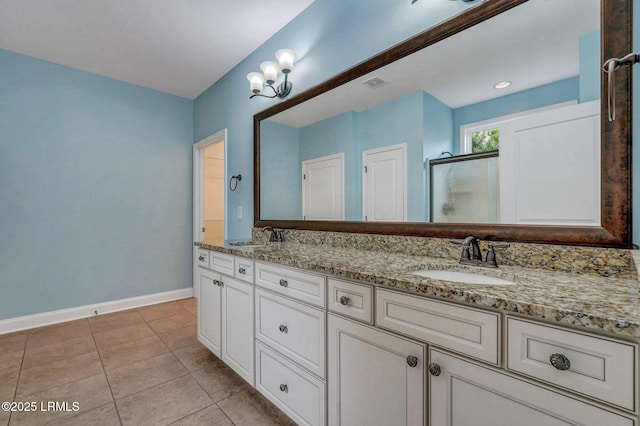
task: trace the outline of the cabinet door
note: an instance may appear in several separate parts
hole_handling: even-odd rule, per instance
[[[430,388],[430,398],[429,413],[432,426],[514,426],[541,426],[581,425],[586,426],[631,426],[636,424],[632,419],[565,395],[560,392],[548,389],[439,351],[430,350],[431,371],[436,363],[440,369],[439,375],[429,374]]]
[[[219,357],[221,356],[221,305],[222,295],[221,278],[220,274],[199,267],[197,273],[197,277],[200,289],[200,294],[198,300],[198,340],[206,347]]]
[[[254,290],[253,286],[233,278],[222,276],[223,286],[222,315],[222,360],[253,386],[254,382],[254,330],[253,326],[254,318],[253,300]]]
[[[328,372],[329,425],[425,425],[425,365],[426,349],[424,345],[348,320],[329,314],[328,327]],[[415,357],[416,364],[410,363],[409,357]]]

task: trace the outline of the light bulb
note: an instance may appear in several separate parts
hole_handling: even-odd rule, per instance
[[[260,64],[260,68],[263,72],[266,83],[270,85],[274,83],[277,78],[278,68],[279,68],[278,64],[272,61],[265,61]]]
[[[290,73],[293,69],[293,64],[296,58],[296,55],[294,51],[290,49],[281,49],[276,51],[275,55],[279,62],[279,66],[281,71],[285,74]]]
[[[262,91],[264,82],[264,78],[262,74],[257,72],[252,72],[247,74],[247,79],[249,80],[250,84],[250,89],[254,94],[258,94]]]

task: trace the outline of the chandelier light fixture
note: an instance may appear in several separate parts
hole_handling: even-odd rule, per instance
[[[260,67],[263,73],[257,72],[252,72],[247,74],[247,78],[250,83],[250,89],[253,94],[250,97],[250,99],[258,96],[270,98],[276,98],[285,99],[290,94],[292,87],[292,83],[288,80],[288,76],[293,69],[293,65],[296,58],[295,52],[290,49],[279,49],[275,54],[278,63],[271,61],[261,62]],[[276,87],[273,86],[278,77],[279,70],[284,76],[284,81]],[[261,93],[267,86],[273,91],[273,95],[266,95]]]

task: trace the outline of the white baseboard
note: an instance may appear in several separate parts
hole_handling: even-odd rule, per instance
[[[0,320],[0,335],[7,333],[64,322],[93,316],[98,315],[114,312],[170,301],[193,297],[194,292],[192,287],[182,289],[129,298],[100,303],[65,309],[18,317],[8,319],[4,320]]]

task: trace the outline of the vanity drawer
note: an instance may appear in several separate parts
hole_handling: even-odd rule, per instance
[[[196,259],[197,265],[205,268],[209,268],[209,251],[204,249],[198,249],[196,253]]]
[[[255,267],[255,284],[270,290],[302,301],[311,304],[322,307],[326,307],[326,289],[325,278],[322,276],[311,274],[297,270],[286,268],[268,263],[256,262]]]
[[[499,314],[474,309],[428,299],[417,296],[376,289],[376,325],[433,344],[497,365],[499,361]]]
[[[270,346],[319,377],[325,379],[325,367],[326,315],[324,311],[305,305],[256,288],[255,295],[255,337]]]
[[[259,342],[256,342],[256,389],[284,412],[299,425],[325,425],[326,384]]]
[[[629,410],[635,410],[637,367],[636,363],[637,345],[613,340],[598,336],[581,333],[519,319],[507,317],[507,368],[527,375],[610,403]],[[557,368],[550,363],[552,355],[556,361]]]
[[[236,278],[253,284],[254,264],[254,260],[235,256],[235,270],[234,274]]]
[[[209,269],[234,277],[234,256],[227,254],[211,251],[209,257]]]
[[[328,310],[359,320],[370,323],[373,323],[373,287],[330,278],[328,280]]]

